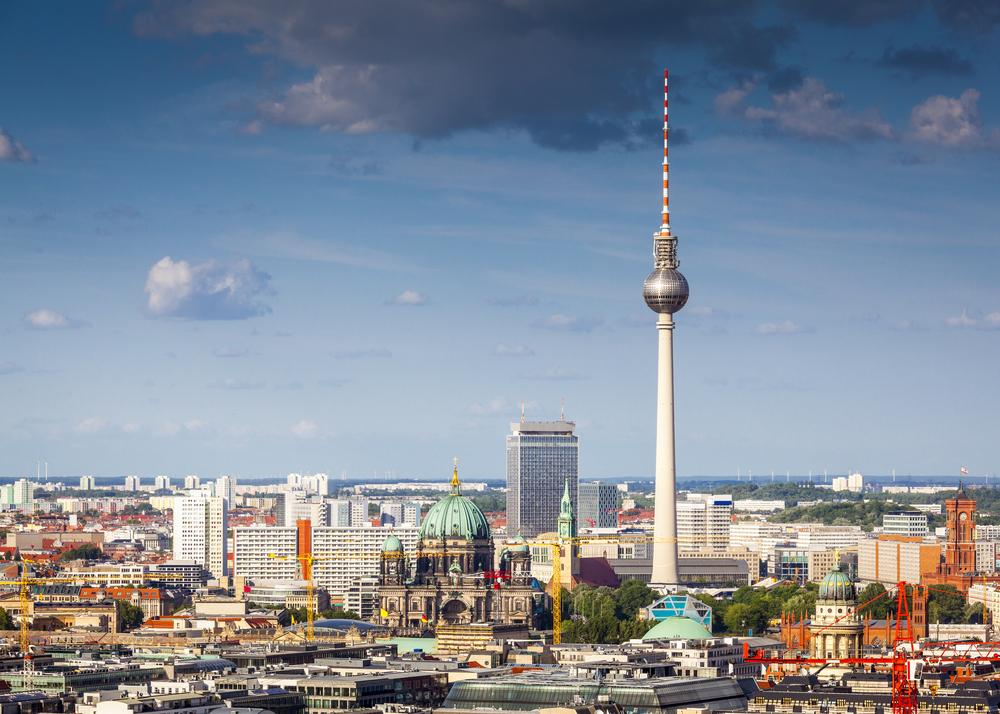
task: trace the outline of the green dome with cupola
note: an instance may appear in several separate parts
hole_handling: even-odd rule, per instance
[[[847,575],[843,572],[838,564],[833,570],[824,577],[819,586],[818,599],[823,600],[848,601],[856,600],[856,590],[854,584]]]
[[[483,513],[473,501],[460,493],[460,484],[456,464],[451,483],[451,492],[431,507],[420,527],[419,533],[421,540],[426,540],[458,538],[468,540],[489,540],[491,536],[488,523]]]

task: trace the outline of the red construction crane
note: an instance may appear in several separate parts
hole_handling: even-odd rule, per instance
[[[744,642],[744,658],[747,662],[768,664],[825,665],[888,666],[892,679],[891,709],[894,714],[917,714],[918,702],[918,685],[910,676],[910,662],[919,660],[927,662],[1000,662],[1000,642],[948,642],[949,649],[963,648],[966,654],[949,655],[945,653],[927,655],[916,650],[907,597],[907,582],[899,582],[896,587],[896,607],[895,640],[888,654],[881,656],[864,656],[844,658],[770,657],[761,649],[750,652],[749,643]],[[889,590],[857,606],[857,610],[889,595]],[[849,613],[821,629],[817,633],[836,624],[851,614]]]

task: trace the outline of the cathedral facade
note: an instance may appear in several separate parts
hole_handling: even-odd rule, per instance
[[[494,545],[488,522],[480,509],[468,498],[462,495],[456,467],[452,478],[451,491],[431,508],[420,527],[418,542],[414,553],[406,553],[400,541],[392,535],[386,539],[381,556],[379,610],[374,619],[378,623],[399,630],[417,630],[438,625],[455,625],[481,623],[538,627],[541,614],[549,609],[548,595],[530,575],[530,553],[527,543],[518,537],[509,542],[495,560]]]

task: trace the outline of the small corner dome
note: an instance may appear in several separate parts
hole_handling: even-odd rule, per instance
[[[403,553],[403,546],[400,540],[394,535],[389,535],[383,543],[382,550],[383,553]]]

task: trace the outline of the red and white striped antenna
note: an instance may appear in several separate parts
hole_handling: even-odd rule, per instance
[[[663,162],[662,166],[663,192],[662,217],[660,235],[665,236],[671,236],[669,204],[669,151],[668,142],[669,136],[668,113],[669,104],[668,99],[668,80],[669,72],[665,68],[664,76],[663,134]]]

